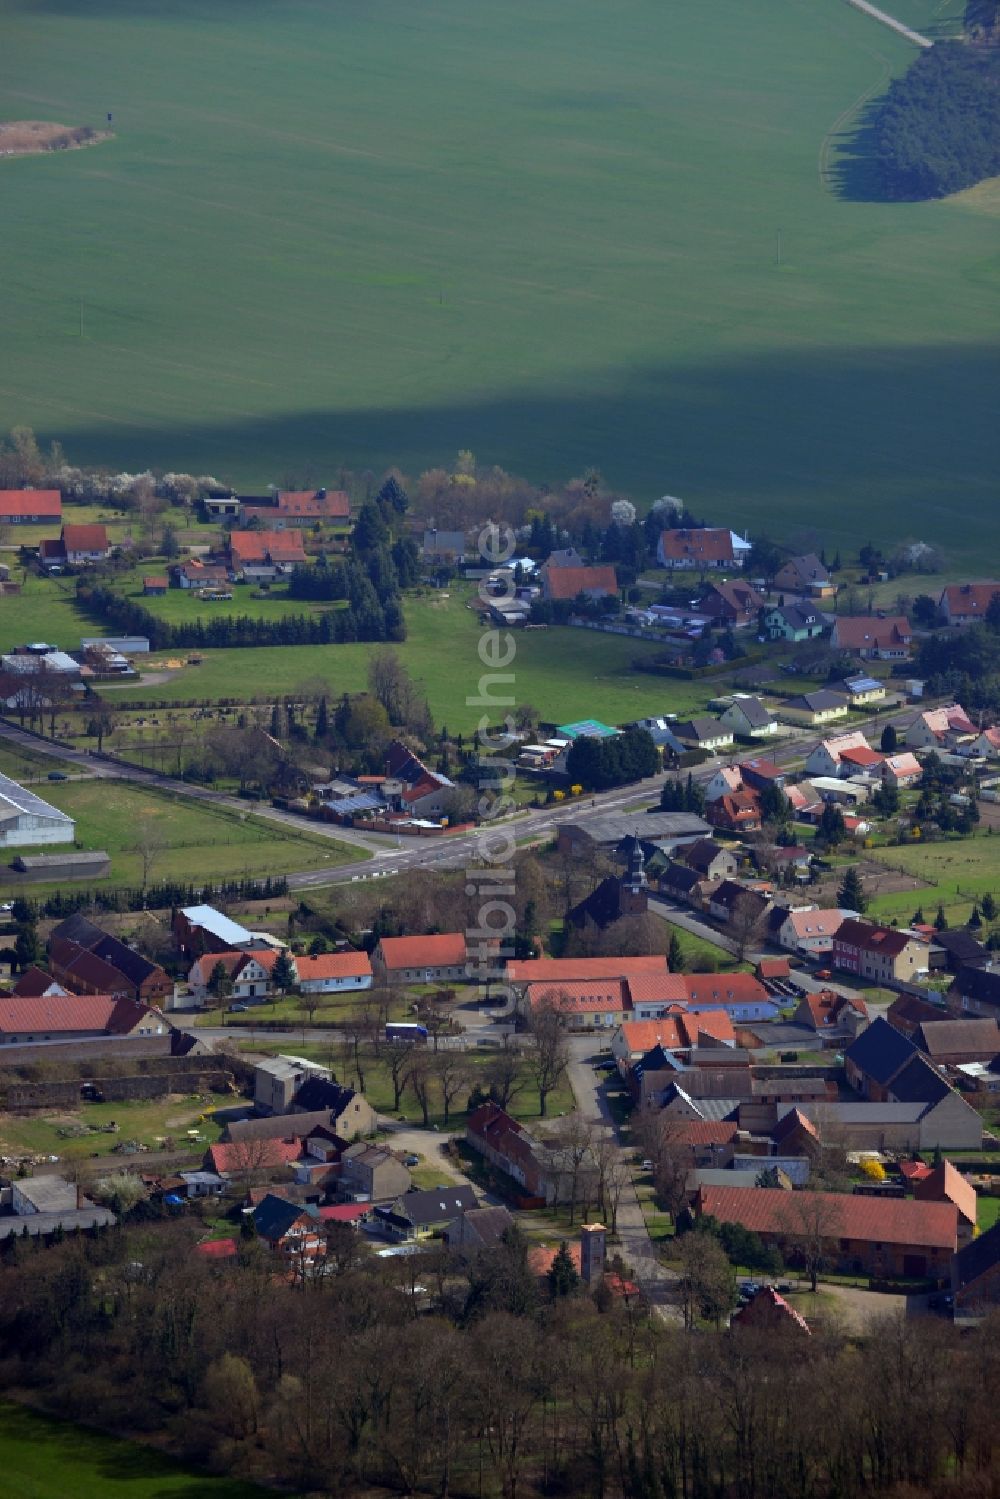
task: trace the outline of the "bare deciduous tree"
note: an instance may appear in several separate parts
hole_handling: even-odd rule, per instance
[[[539,1096],[539,1112],[542,1118],[546,1116],[548,1099],[565,1077],[568,1064],[568,1046],[558,1001],[540,1004],[532,1013],[529,1040],[525,1055],[526,1067],[533,1080]]]

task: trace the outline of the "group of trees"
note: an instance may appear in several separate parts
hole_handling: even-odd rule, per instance
[[[953,193],[1000,172],[1000,56],[994,48],[973,46],[952,40],[922,51],[902,78],[893,81],[875,113],[874,130],[878,166],[885,196],[897,199],[935,198]]]
[[[602,738],[583,734],[574,741],[567,755],[566,772],[571,784],[579,784],[587,790],[602,790],[636,781],[654,775],[659,767],[659,758],[653,738],[646,729],[629,729],[618,735]]]
[[[939,1319],[889,1319],[863,1334],[699,1330],[698,1335],[649,1317],[639,1299],[587,1293],[559,1256],[547,1281],[535,1277],[520,1233],[462,1262],[437,1252],[385,1261],[361,1255],[356,1234],[344,1225],[327,1226],[329,1273],[315,1280],[276,1275],[269,1251],[247,1236],[231,1266],[214,1266],[193,1252],[201,1225],[187,1217],[74,1238],[39,1251],[9,1240],[0,1265],[0,1328],[5,1386],[27,1388],[64,1416],[147,1433],[167,1449],[241,1480],[260,1478],[315,1493],[478,1494],[514,1499],[557,1493],[588,1499],[858,1499],[870,1494],[925,1499],[990,1494],[996,1444],[994,1391],[1000,1379],[1000,1342],[995,1321],[961,1334]],[[683,1250],[682,1295],[691,1319],[714,1321],[722,1268],[703,1252],[711,1236],[690,1234]]]

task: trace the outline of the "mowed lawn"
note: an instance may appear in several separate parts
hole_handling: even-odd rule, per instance
[[[593,464],[645,502],[666,491],[733,525],[820,526],[829,547],[912,535],[949,544],[971,565],[1000,541],[1000,512],[993,502],[997,459],[995,311],[1000,272],[993,216],[975,195],[928,205],[872,202],[842,173],[857,108],[914,59],[912,45],[838,0],[718,0],[711,6],[654,5],[650,0],[511,0],[506,4],[259,0],[235,14],[229,0],[140,7],[115,0],[1,1],[0,116],[103,124],[112,111],[114,139],[91,149],[1,162],[5,214],[0,306],[6,355],[0,385],[5,424],[24,422],[64,441],[70,461],[207,472],[242,485],[334,481],[338,466],[427,468],[464,449],[540,480],[558,481]],[[962,0],[895,0],[894,13],[937,34],[961,16]]]
[[[910,917],[918,906],[922,907],[927,920],[932,921],[940,902],[951,926],[961,925],[967,920],[974,903],[989,893],[1000,902],[1000,836],[980,832],[973,838],[955,839],[921,846],[895,847],[873,850],[871,856],[890,867],[898,869],[928,882],[928,888],[879,896],[877,886],[872,889],[871,913],[881,916]]]
[[[197,1473],[150,1448],[96,1432],[69,1422],[58,1421],[13,1404],[0,1403],[0,1448],[3,1464],[2,1490],[15,1499],[263,1499],[268,1491],[249,1483]]]
[[[395,648],[428,698],[436,723],[466,734],[475,730],[483,714],[494,724],[518,706],[532,704],[546,721],[560,723],[595,716],[612,723],[663,712],[687,713],[703,706],[712,688],[634,670],[633,660],[657,655],[656,646],[621,636],[564,628],[514,633],[516,656],[506,669],[514,680],[485,690],[493,706],[478,704],[481,677],[491,674],[477,652],[483,632],[475,612],[467,607],[469,589],[462,585],[450,591],[408,597],[403,601],[409,637]],[[203,661],[173,674],[168,682],[122,693],[130,700],[166,700],[292,694],[302,685],[311,692],[325,682],[332,697],[366,690],[372,644],[349,644],[199,652]],[[502,702],[509,695],[513,708]]]
[[[135,847],[149,828],[164,845],[151,864],[150,878],[199,881],[225,878],[256,877],[331,866],[364,857],[364,851],[253,816],[181,798],[176,800],[147,789],[113,781],[97,780],[48,784],[43,791],[44,798],[77,819],[76,836],[81,849],[105,849],[112,857],[112,884],[135,884],[141,879],[142,861]]]

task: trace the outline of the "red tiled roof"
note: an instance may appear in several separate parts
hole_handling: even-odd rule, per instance
[[[731,1121],[678,1119],[671,1122],[669,1129],[670,1144],[693,1146],[729,1144],[736,1139],[738,1132],[737,1124]]]
[[[834,636],[838,645],[847,649],[858,650],[878,645],[884,646],[907,644],[912,637],[912,629],[907,619],[903,616],[881,618],[876,616],[837,616],[834,627]]]
[[[166,589],[169,585],[169,578],[165,575],[152,575],[143,578],[143,584],[145,588],[154,587]]]
[[[790,973],[790,964],[788,958],[762,958],[756,965],[755,975],[762,980],[788,977]]]
[[[318,491],[279,491],[277,498],[277,509],[280,514],[287,515],[305,516],[313,518],[334,518],[347,519],[350,514],[350,502],[348,494],[343,491],[328,491],[321,495]]]
[[[513,982],[524,983],[536,981],[559,982],[583,981],[593,979],[617,979],[650,974],[667,975],[667,959],[662,955],[629,957],[595,957],[572,959],[550,959],[508,960],[506,967],[507,977]]]
[[[36,965],[32,965],[19,976],[12,990],[13,995],[21,997],[36,997],[44,995],[46,990],[52,985],[58,982],[53,976]]]
[[[467,960],[466,941],[463,933],[455,932],[419,936],[385,937],[380,940],[379,947],[384,964],[388,970],[427,967],[451,967],[465,964]]]
[[[693,1015],[677,1009],[655,1020],[623,1022],[621,1029],[630,1053],[643,1053],[660,1044],[665,1050],[686,1049],[698,1045],[701,1036],[723,1042],[734,1043],[735,1037],[730,1016],[722,1011]]]
[[[897,957],[904,951],[908,943],[916,940],[906,933],[853,918],[847,918],[842,922],[835,935],[835,943],[873,953]]]
[[[531,1009],[549,1006],[567,1014],[596,1014],[611,1011],[626,1011],[631,1008],[631,1001],[626,993],[624,980],[593,979],[585,981],[557,983],[533,983],[527,986],[526,996]]]
[[[340,1222],[351,1223],[360,1220],[372,1211],[370,1204],[360,1203],[353,1203],[320,1207],[318,1211],[320,1220],[324,1222]]]
[[[829,1237],[954,1251],[957,1245],[958,1213],[952,1202],[930,1202],[805,1191],[790,1193],[775,1188],[760,1188],[750,1191],[736,1187],[701,1187],[698,1199],[698,1213],[712,1216],[722,1223],[739,1223],[751,1231],[778,1234],[793,1239],[807,1234],[810,1215],[815,1223],[820,1213],[826,1218]]]
[[[744,973],[723,974],[691,974],[681,975],[687,990],[688,1001],[692,1003],[718,1002],[723,1004],[732,1003],[749,1003],[765,1001],[769,998],[767,990],[753,975]]]
[[[363,977],[372,975],[371,964],[367,953],[350,951],[297,957],[294,964],[300,981],[334,978]]]
[[[690,558],[698,562],[728,562],[734,560],[732,537],[728,529],[706,528],[693,530],[673,529],[664,531],[661,536],[662,554],[666,559],[678,561]]]
[[[25,490],[0,490],[0,519],[23,515],[35,515],[58,520],[62,513],[61,492],[56,490],[23,489]]]
[[[984,617],[992,599],[1000,590],[1000,583],[992,582],[949,585],[944,588],[940,602],[942,606],[947,602],[949,613],[956,617],[971,616]]]
[[[974,1225],[977,1220],[978,1202],[976,1190],[961,1173],[946,1159],[941,1164],[913,1182],[914,1197],[921,1202],[952,1202],[963,1219]]]
[[[108,550],[108,540],[105,525],[93,523],[80,524],[71,523],[62,526],[62,541],[67,552],[73,551],[86,552]]]
[[[269,556],[274,561],[306,561],[305,553],[301,536],[298,532],[262,531],[234,531],[228,534],[228,544],[233,560],[241,565],[264,564]]]
[[[628,975],[625,980],[632,1005],[653,1003],[686,1004],[688,992],[682,975],[663,972],[656,974],[646,974]]]
[[[883,756],[866,745],[865,747],[849,748],[841,752],[840,759],[861,767],[870,767],[883,763]]]
[[[287,1140],[267,1138],[215,1144],[209,1148],[208,1153],[213,1169],[219,1174],[236,1172],[253,1169],[271,1169],[299,1160],[302,1153],[301,1140]]]
[[[211,953],[205,953],[196,960],[202,973],[208,979],[217,963],[221,963],[228,977],[233,978],[252,961],[256,961],[269,975],[272,971],[279,956],[278,950],[270,949],[258,950],[227,950]]]
[[[152,1013],[149,1007],[124,998],[103,994],[86,995],[24,996],[11,995],[0,998],[0,1034],[53,1034],[82,1031],[97,1031],[109,1034],[129,1034],[145,1015]]]
[[[612,565],[589,567],[553,567],[545,570],[545,579],[549,596],[554,599],[571,600],[582,592],[591,593],[597,591],[616,593],[618,588],[617,575]]]
[[[899,1166],[900,1174],[906,1182],[912,1184],[922,1180],[931,1175],[932,1168],[922,1161],[902,1161]]]

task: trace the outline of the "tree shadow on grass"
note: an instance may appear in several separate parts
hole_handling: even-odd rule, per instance
[[[827,176],[831,189],[841,199],[854,202],[888,202],[877,158],[876,123],[882,100],[870,101],[857,118],[853,127],[834,137],[834,149]]]

